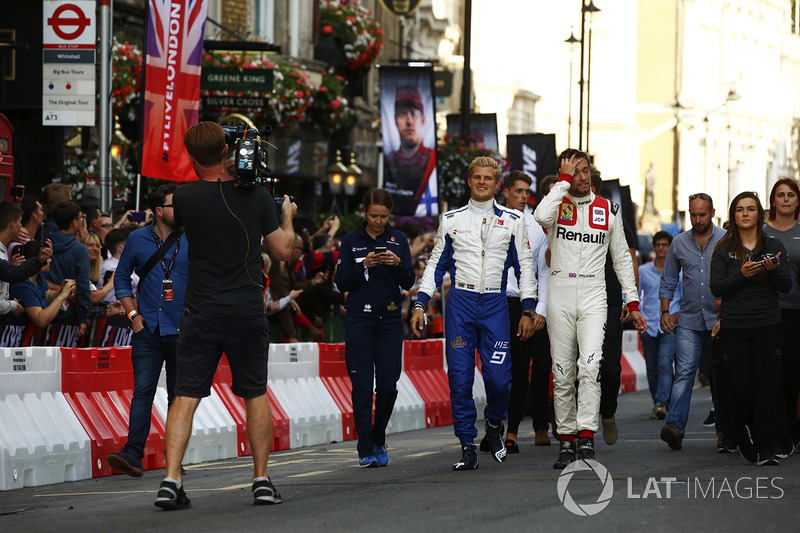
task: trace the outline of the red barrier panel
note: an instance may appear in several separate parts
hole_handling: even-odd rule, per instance
[[[246,411],[244,400],[231,391],[232,377],[227,357],[223,355],[218,365],[213,384],[214,388],[237,425],[237,449],[239,457],[252,455],[246,430]],[[268,388],[268,393],[273,419],[273,440],[271,450],[273,451],[289,449],[290,441],[289,420],[277,399]]]
[[[319,376],[342,414],[343,440],[353,440],[356,436],[352,404],[352,384],[347,371],[345,359],[345,343],[332,344],[324,343],[319,343]]]
[[[105,458],[109,453],[120,451],[127,440],[130,407],[133,394],[133,372],[129,347],[112,347],[108,348],[62,348],[62,391],[70,406],[92,441],[92,477],[106,476],[115,473],[106,465]],[[145,470],[164,468],[166,464],[164,455],[165,443],[164,438],[165,422],[154,408],[151,413],[151,425],[142,461]]]
[[[448,377],[443,369],[444,361],[443,344],[441,340],[433,339],[427,340],[404,341],[403,352],[405,371],[425,403],[426,415],[426,427],[434,427],[453,424]]]

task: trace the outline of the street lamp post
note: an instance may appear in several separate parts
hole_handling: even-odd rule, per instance
[[[590,22],[588,47],[584,46],[587,41],[586,36],[586,12],[591,17],[592,14],[601,11],[595,6],[592,1],[581,0],[582,5],[581,10],[581,36],[580,41],[581,47],[581,54],[580,67],[581,73],[579,82],[580,90],[579,121],[579,149],[583,151],[583,118],[584,96],[584,84],[586,84],[586,95],[587,107],[586,124],[587,152],[588,150],[589,122],[588,106],[589,96],[589,83],[590,71],[586,73],[586,79],[584,79],[585,68],[584,64],[587,50],[588,48],[589,69],[591,58],[591,19]]]
[[[571,119],[572,107],[573,81],[573,66],[574,44],[580,42],[574,35],[574,31],[571,30],[570,37],[564,41],[564,42],[569,44],[570,50],[569,73],[569,92],[568,103],[569,107],[568,118],[567,147],[571,146],[571,128],[572,123]]]

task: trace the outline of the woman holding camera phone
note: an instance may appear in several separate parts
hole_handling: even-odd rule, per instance
[[[779,438],[777,455],[779,459],[788,457],[794,450],[796,444],[800,444],[800,410],[797,405],[800,397],[800,323],[800,225],[797,221],[800,214],[800,189],[795,181],[785,177],[775,183],[770,194],[770,204],[768,220],[764,227],[765,234],[773,236],[785,246],[791,272],[792,289],[779,297],[780,311],[784,326],[783,359],[782,375],[783,379],[784,404],[787,424],[785,434]]]
[[[734,197],[729,210],[729,225],[726,235],[716,244],[711,264],[710,290],[717,298],[721,298],[720,317],[720,337],[725,356],[721,363],[723,378],[729,387],[730,422],[742,456],[749,461],[764,465],[778,465],[777,441],[784,433],[785,421],[781,381],[783,328],[779,307],[779,292],[786,293],[793,287],[788,262],[780,259],[787,254],[784,245],[776,238],[766,235],[763,228],[765,213],[756,193],[747,191]]]
[[[402,288],[408,290],[415,280],[407,236],[388,224],[393,205],[391,196],[385,189],[371,189],[363,198],[365,221],[359,229],[348,234],[342,239],[335,280],[341,292],[347,292],[345,326],[345,359],[352,385],[352,398],[355,426],[358,436],[359,466],[367,468],[387,465],[389,460],[386,445],[386,430],[398,392],[396,387],[402,368],[403,325],[402,320]],[[373,402],[373,379],[375,384],[374,423],[372,419]]]
[[[51,259],[48,259],[46,264],[39,273],[20,283],[11,284],[9,290],[11,298],[16,298],[23,307],[28,318],[38,327],[45,327],[54,320],[62,305],[69,297],[75,286],[75,281],[71,279],[65,279],[59,288],[51,291],[51,300],[48,306],[48,284],[43,275],[49,271]],[[20,246],[23,256],[27,259],[38,256],[41,249],[41,242],[32,240]]]

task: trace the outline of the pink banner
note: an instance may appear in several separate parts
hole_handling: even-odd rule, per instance
[[[177,181],[187,181],[197,179],[183,144],[183,136],[186,130],[198,121],[199,95],[204,31],[207,9],[207,0],[148,0],[148,25],[147,29],[143,150],[142,155],[142,176]]]

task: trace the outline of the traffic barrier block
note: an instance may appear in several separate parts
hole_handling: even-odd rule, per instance
[[[345,357],[345,343],[319,343],[319,375],[324,385],[341,412],[343,440],[353,440],[356,436],[352,403],[352,384],[347,371]]]
[[[0,348],[0,399],[9,394],[23,395],[27,393],[40,393],[45,392],[54,393],[62,390],[61,377],[61,355],[60,348],[54,347],[27,347],[23,348]]]
[[[183,464],[194,464],[207,461],[237,457],[237,426],[228,410],[213,387],[209,395],[201,400],[194,414],[192,425],[192,431],[184,455]],[[163,418],[167,419],[168,403],[167,392],[166,388],[158,387],[154,401],[154,407]]]
[[[5,394],[0,401],[0,490],[6,490],[92,478],[90,439],[60,391],[22,394]]]
[[[130,355],[131,347],[110,347],[106,348],[62,348],[62,385],[64,396],[92,442],[92,477],[101,477],[116,473],[105,463],[107,454],[121,450],[127,441],[130,406],[133,395],[133,370]],[[164,451],[165,418],[153,409],[151,415],[151,425],[142,460],[145,470],[165,467]]]
[[[402,372],[397,384],[398,393],[393,412],[387,427],[387,433],[397,433],[426,428],[426,415],[425,402],[406,373]]]
[[[291,437],[289,446],[293,448],[342,440],[343,432],[341,411],[326,388],[319,376],[319,346],[315,343],[290,343],[270,346],[269,368],[269,385],[275,397],[283,408],[289,419]]]
[[[622,367],[620,393],[642,390],[647,390],[649,386],[647,381],[646,368],[639,332],[635,330],[623,330],[622,358],[621,361]]]
[[[444,344],[442,339],[404,341],[403,350],[403,368],[424,402],[426,410],[426,427],[436,427],[453,423],[450,400],[449,383],[444,368]]]
[[[252,455],[246,429],[246,407],[243,399],[232,392],[232,377],[229,364],[224,353],[218,365],[213,384],[213,387],[233,419],[237,429],[237,452],[239,457]],[[280,404],[268,388],[268,396],[270,403],[273,420],[273,437],[271,449],[273,451],[289,449],[289,421]]]
[[[487,396],[485,383],[482,377],[482,373],[476,365],[473,387],[473,398],[475,403],[477,416],[478,419],[483,418],[485,408],[487,404]]]

